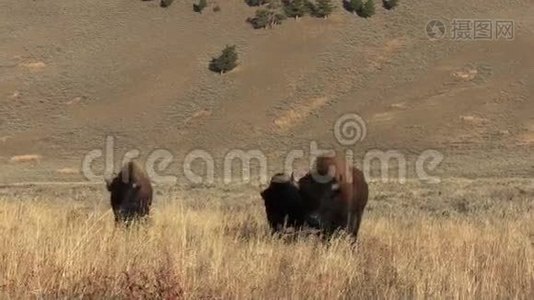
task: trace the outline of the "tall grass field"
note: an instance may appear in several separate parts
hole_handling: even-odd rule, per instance
[[[116,228],[103,188],[57,187],[3,188],[0,195],[0,298],[28,298],[209,299],[348,299],[387,298],[534,299],[534,221],[532,191],[518,183],[497,184],[488,182],[450,182],[437,189],[414,183],[401,186],[396,184],[372,184],[373,194],[364,218],[359,240],[355,243],[341,234],[327,243],[313,236],[272,237],[269,233],[261,200],[253,188],[168,189],[158,191],[149,226],[128,229]]]

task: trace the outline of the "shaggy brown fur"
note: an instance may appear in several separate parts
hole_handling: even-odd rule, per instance
[[[153,193],[152,185],[148,176],[142,167],[137,162],[131,161],[124,165],[119,174],[111,181],[106,181],[107,188],[111,195],[111,204],[114,214],[116,223],[122,222],[127,223],[143,218],[149,215],[150,207],[152,203]]]
[[[278,173],[273,176],[268,188],[261,192],[261,197],[263,198],[267,217],[269,224],[273,233],[280,232],[285,226],[292,227],[299,229],[304,223],[305,212],[303,207],[303,203],[296,185],[293,181],[293,178],[281,173]]]
[[[357,236],[363,215],[364,210],[368,200],[368,185],[362,172],[356,168],[348,164],[344,158],[337,156],[321,156],[317,158],[314,168],[307,174],[299,180],[299,186],[302,198],[308,207],[307,210],[316,213],[321,223],[321,228],[329,235],[338,229],[345,229],[356,238]]]

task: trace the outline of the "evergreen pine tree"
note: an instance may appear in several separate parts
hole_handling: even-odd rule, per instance
[[[383,7],[389,10],[390,10],[394,8],[398,5],[398,0],[383,0]]]
[[[199,0],[198,4],[193,4],[193,9],[195,12],[202,13],[202,12],[207,6],[207,0]]]
[[[362,0],[345,0],[344,2],[344,6],[346,10],[353,13],[354,14],[358,12],[362,7],[363,5]]]
[[[229,71],[233,69],[237,66],[238,55],[236,51],[236,46],[235,45],[231,46],[226,46],[221,55],[217,58],[213,58],[210,63],[209,68],[211,71],[218,72],[222,74]]]
[[[373,0],[367,0],[361,7],[359,11],[357,11],[358,15],[364,18],[367,18],[373,16],[375,13],[375,5]]]
[[[256,13],[254,18],[249,18],[248,21],[256,29],[263,28],[267,28],[267,27],[271,28],[275,25],[280,25],[285,18],[285,15],[279,13],[272,9],[257,9]]]
[[[161,0],[160,3],[160,7],[161,7],[165,8],[170,6],[172,4],[173,0]]]
[[[314,16],[319,17],[325,18],[329,15],[331,14],[335,7],[331,0],[317,0],[315,5],[311,6],[314,7],[312,11]]]
[[[296,19],[305,15],[309,10],[309,2],[306,0],[290,0],[292,1],[287,1],[284,6],[284,11],[287,17],[292,17]]]
[[[246,4],[249,6],[259,6],[264,4],[264,0],[245,0]]]

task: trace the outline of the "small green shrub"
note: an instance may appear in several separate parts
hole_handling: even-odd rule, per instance
[[[373,0],[368,0],[361,6],[360,10],[357,11],[357,13],[360,17],[367,18],[368,18],[374,15],[375,13],[375,5]]]
[[[346,10],[354,14],[355,14],[361,9],[363,5],[362,0],[344,0],[343,5]]]
[[[234,45],[232,46],[227,46],[223,49],[222,54],[218,57],[212,59],[209,65],[209,70],[223,74],[234,69],[237,65],[238,55],[236,51],[236,46]]]
[[[273,26],[281,24],[284,19],[286,18],[285,15],[270,9],[258,9],[256,12],[255,17],[251,18],[247,20],[255,29],[266,28],[272,28]]]
[[[297,19],[301,17],[310,12],[310,2],[306,0],[289,0],[291,1],[284,2],[284,11],[286,16],[289,17]]]
[[[196,4],[193,4],[193,10],[198,13],[202,13],[202,12],[207,6],[207,0],[198,0],[200,1]]]
[[[332,0],[316,0],[315,4],[310,2],[310,7],[312,15],[316,17],[326,18],[327,17],[332,13],[335,7],[335,6],[332,2]]]
[[[383,7],[388,10],[390,10],[394,8],[398,5],[398,0],[382,0],[383,2]]]
[[[165,8],[170,6],[173,2],[173,0],[160,0],[160,7],[161,7]]]

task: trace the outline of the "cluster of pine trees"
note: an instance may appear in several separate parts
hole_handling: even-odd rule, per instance
[[[256,16],[248,19],[255,28],[264,28],[279,24],[287,17],[298,18],[308,14],[316,17],[325,18],[332,13],[335,7],[334,0],[244,0],[250,6],[264,6],[256,12]],[[363,0],[342,0],[344,9],[366,18],[371,16],[375,13],[374,0],[368,0],[364,2]],[[193,11],[200,13],[208,6],[207,0],[198,0],[198,3],[193,4]],[[389,10],[394,8],[398,4],[398,0],[382,0],[383,7]],[[160,7],[167,7],[171,5],[174,0],[160,0]],[[216,13],[221,8],[217,5],[213,9]]]
[[[250,6],[260,7],[256,12],[254,17],[249,18],[247,21],[256,29],[263,28],[271,28],[282,23],[286,18],[293,18],[297,19],[306,15],[310,15],[314,17],[322,18],[326,18],[332,13],[336,6],[333,0],[246,0],[245,2]],[[375,12],[375,5],[374,0],[342,0],[343,7],[348,11],[365,18],[371,17]],[[389,10],[394,8],[397,4],[398,0],[382,0],[383,7]]]
[[[315,17],[326,18],[333,12],[335,6],[332,0],[251,0],[246,0],[246,3],[250,6],[257,6],[261,7],[256,12],[254,17],[248,19],[254,28],[271,28],[275,25],[281,24],[286,18],[293,18],[297,19],[309,14]]]
[[[286,18],[293,18],[298,19],[306,15],[322,18],[327,18],[333,11],[336,7],[332,0],[244,0],[250,6],[260,7],[256,11],[255,16],[246,20],[255,28],[271,28],[282,23]],[[237,66],[237,61],[238,57],[235,46],[227,46],[222,52],[220,56],[212,59],[209,66],[210,70],[221,73],[222,74],[233,69]],[[364,18],[369,18],[375,14],[375,5],[374,0],[343,0],[343,6],[345,10]],[[382,0],[383,7],[390,10],[397,6],[399,0]],[[194,7],[195,11],[200,12],[207,6],[206,0],[200,0]]]

